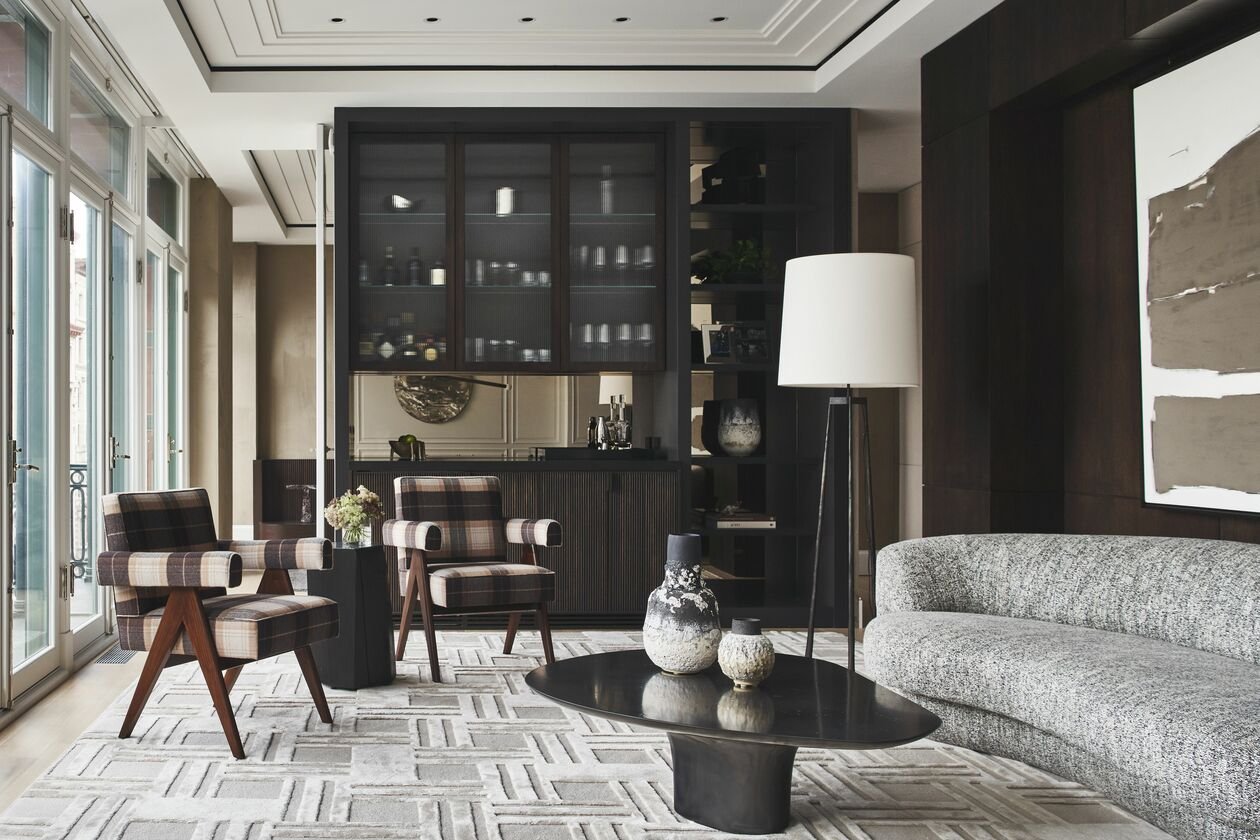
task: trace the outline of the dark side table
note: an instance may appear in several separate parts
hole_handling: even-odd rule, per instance
[[[335,545],[333,551],[333,567],[329,570],[308,572],[308,594],[330,598],[339,605],[340,636],[313,644],[312,648],[322,682],[331,688],[354,689],[391,684],[396,674],[393,647],[392,608],[388,588],[386,547],[380,545],[352,548]]]

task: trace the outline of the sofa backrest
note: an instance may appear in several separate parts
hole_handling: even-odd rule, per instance
[[[1260,545],[1212,540],[1151,537],[1013,534],[946,536],[907,541],[887,547],[879,552],[877,572],[877,606],[880,613],[911,610],[977,613],[1040,620],[1149,637],[1260,664]]]

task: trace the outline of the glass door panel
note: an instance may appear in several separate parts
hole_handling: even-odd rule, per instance
[[[183,340],[184,308],[183,304],[185,295],[183,273],[179,267],[172,264],[167,269],[166,309],[165,318],[165,385],[166,395],[165,411],[167,474],[167,486],[172,488],[185,487],[185,434]]]
[[[661,174],[658,144],[653,141],[633,142],[573,142],[567,143],[569,280],[568,287],[569,361],[578,365],[619,369],[649,366],[657,361],[662,318],[663,270],[661,259]]]
[[[132,488],[130,466],[133,462],[134,441],[131,424],[134,418],[133,375],[131,369],[133,338],[129,291],[133,286],[132,237],[128,232],[115,223],[111,230],[110,312],[110,378],[109,467],[110,471],[109,492],[122,492]]]
[[[353,159],[357,175],[357,191],[352,197],[356,222],[351,255],[353,277],[352,320],[356,330],[350,365],[357,370],[414,370],[450,368],[450,304],[447,281],[451,247],[447,223],[448,163],[451,148],[445,139],[437,141],[394,135],[387,137],[369,137],[356,141]]]
[[[99,589],[95,582],[94,563],[100,544],[100,499],[105,491],[103,468],[105,457],[104,344],[102,330],[104,323],[104,250],[102,240],[102,210],[72,192],[69,199],[74,227],[70,245],[69,344],[70,392],[69,433],[70,507],[69,562],[73,583],[71,591],[71,631],[92,635],[93,624],[104,630]]]
[[[50,443],[50,347],[48,336],[50,293],[53,278],[52,239],[52,175],[36,162],[16,151],[12,158],[13,180],[13,281],[10,317],[12,349],[9,379],[11,386],[11,465],[7,514],[12,517],[11,559],[13,572],[12,631],[13,694],[18,694],[49,672],[55,663],[53,654],[55,585],[50,547],[50,499],[48,470]]]
[[[163,447],[159,445],[160,430],[158,413],[161,405],[160,395],[162,384],[159,379],[159,326],[157,322],[159,311],[159,286],[162,276],[162,258],[150,249],[146,254],[142,296],[143,342],[141,350],[141,375],[143,430],[143,474],[142,489],[160,489],[164,487],[164,470],[165,460]]]
[[[550,367],[553,361],[553,309],[552,144],[548,142],[467,142],[464,147],[463,356],[466,366],[496,370],[526,370]]]

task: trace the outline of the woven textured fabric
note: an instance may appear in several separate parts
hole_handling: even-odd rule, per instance
[[[382,526],[382,544],[400,549],[417,549],[433,552],[441,548],[442,540],[442,530],[432,522],[397,520],[391,519],[384,522]],[[400,551],[400,556],[404,555],[406,551]]]
[[[433,602],[439,606],[450,608],[522,605],[550,602],[555,597],[555,573],[547,569],[529,564],[498,564],[494,565],[465,565],[445,567],[430,573],[430,591]]]
[[[514,518],[508,520],[506,524],[506,537],[509,544],[522,544],[547,547],[557,547],[562,545],[562,530],[559,522],[553,519],[537,519],[537,520]]]
[[[440,529],[441,549],[428,553],[427,559],[433,562],[462,562],[485,563],[506,562],[506,545],[499,479],[488,477],[399,477],[395,479],[396,520],[433,523]]]
[[[881,550],[878,568],[878,606],[880,615],[903,610],[962,612],[1025,618],[1144,636],[1260,664],[1260,545],[1213,540],[1149,537],[999,534],[938,537],[899,543]]]
[[[100,554],[97,560],[97,583],[109,587],[142,587],[165,588],[173,587],[218,588],[238,586],[242,578],[242,559],[238,554],[228,550],[217,551],[181,552],[107,551]]]
[[[221,658],[252,660],[267,658],[322,640],[337,636],[339,630],[337,604],[327,598],[308,596],[227,595],[203,600],[203,608],[209,621],[216,649]],[[155,638],[164,610],[160,608],[142,616],[118,616],[119,645],[126,650],[147,650]],[[195,655],[186,631],[181,631],[173,652],[178,654]]]
[[[1176,837],[1198,840],[1256,840],[1260,832],[1219,819],[1215,814],[1188,807],[1178,798],[1168,796],[1163,785],[1152,785],[1142,774],[1105,762],[1090,752],[1034,727],[991,712],[902,691],[904,695],[938,715],[944,724],[932,734],[932,740],[982,752],[986,755],[1025,761],[1063,778],[1075,780],[1096,790],[1105,790],[1116,803],[1158,825]],[[1117,830],[1119,838],[1131,836],[1122,826],[1103,826]],[[1104,837],[1097,828],[1081,836]]]
[[[332,562],[332,549],[330,540],[322,538],[295,538],[287,539],[252,541],[221,541],[217,544],[222,550],[235,552],[241,556],[243,568],[254,570],[279,569],[321,570],[331,568]]]
[[[1260,669],[1246,662],[1142,637],[1025,619],[959,613],[900,612],[881,615],[868,626],[864,640],[867,665],[876,681],[892,688],[984,710],[1024,723],[1143,779],[1148,789],[1260,832]]]
[[[207,491],[199,488],[183,490],[125,493],[107,495],[102,498],[105,538],[106,551],[182,552],[213,551],[217,549],[215,528]],[[163,588],[124,586],[114,587],[116,614],[138,616],[164,605],[167,593]],[[221,588],[204,593],[209,596],[223,595]]]

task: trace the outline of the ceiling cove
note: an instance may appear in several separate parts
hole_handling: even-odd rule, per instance
[[[581,4],[566,0],[489,0],[473,4],[463,0],[185,0],[168,0],[186,24],[197,49],[210,72],[449,71],[549,70],[578,72],[609,69],[650,71],[817,70],[897,4],[898,0],[751,0],[597,0]]]

